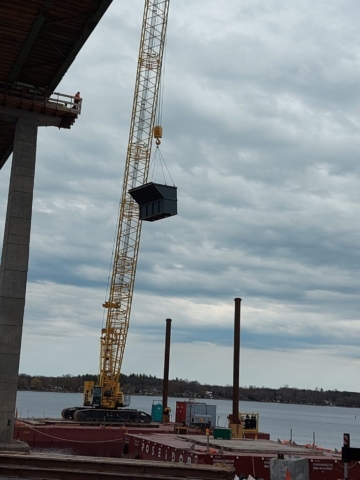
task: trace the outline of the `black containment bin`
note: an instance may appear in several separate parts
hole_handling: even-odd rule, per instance
[[[141,186],[129,190],[129,194],[132,196],[139,206],[139,216],[140,220],[149,221],[155,221],[172,216],[177,215],[177,187],[150,182]]]

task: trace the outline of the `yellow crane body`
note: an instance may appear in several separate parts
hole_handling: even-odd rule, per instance
[[[169,6],[169,0],[146,0],[144,11],[138,61],[130,129],[118,223],[117,234],[109,296],[109,300],[102,305],[107,309],[106,327],[102,331],[101,340],[99,384],[102,390],[101,407],[108,408],[126,406],[119,384],[120,374],[128,331],[142,224],[139,218],[139,207],[129,193],[131,189],[147,183],[150,163],[153,134],[160,83]]]
[[[121,390],[119,380],[128,331],[137,263],[142,222],[139,217],[139,206],[128,191],[147,183],[150,163],[153,135],[159,144],[162,133],[162,127],[155,127],[155,119],[158,100],[170,0],[145,0],[134,96],[129,137],[117,227],[116,239],[108,300],[103,305],[107,312],[105,328],[101,330],[100,363],[100,372],[97,384],[88,380],[84,385],[84,406],[63,409],[62,417],[82,421],[100,421],[105,419],[114,421],[145,422],[150,421],[151,417],[143,412],[120,409],[129,405],[129,400]]]

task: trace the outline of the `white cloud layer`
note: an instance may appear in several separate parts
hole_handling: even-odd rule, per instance
[[[143,226],[129,337],[122,372],[162,375],[166,317],[173,318],[170,376],[214,384],[232,384],[233,298],[242,297],[241,364],[241,385],[289,386],[360,391],[353,379],[359,375],[359,319],[360,229],[359,156],[360,56],[357,45],[360,4],[355,0],[341,2],[230,0],[223,5],[211,0],[171,2],[166,55],[162,153],[178,190],[178,217]],[[20,371],[32,374],[94,373],[98,370],[99,340],[103,317],[101,305],[105,297],[126,153],[142,15],[143,0],[123,4],[114,2],[57,89],[70,95],[79,89],[84,100],[82,115],[70,131],[44,128],[39,131],[29,276]],[[0,229],[4,226],[10,160],[0,173]],[[162,171],[157,164],[153,180],[162,182]]]

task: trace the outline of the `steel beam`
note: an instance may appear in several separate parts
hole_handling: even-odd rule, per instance
[[[153,479],[170,480],[190,479],[195,480],[234,480],[234,467],[217,467],[209,465],[196,465],[177,463],[140,460],[84,457],[57,455],[50,455],[42,456],[38,454],[32,455],[0,454],[0,480],[2,476],[28,478],[60,480],[110,480],[119,478],[139,480]]]
[[[55,89],[67,71],[77,55],[80,51],[83,46],[102,17],[112,2],[112,0],[103,0],[99,7],[89,19],[78,40],[74,45],[72,49],[49,85],[48,88],[50,91]]]
[[[27,39],[24,44],[11,71],[8,76],[7,81],[9,83],[15,82],[32,47],[41,28],[52,5],[55,0],[45,0],[42,6],[30,32]]]

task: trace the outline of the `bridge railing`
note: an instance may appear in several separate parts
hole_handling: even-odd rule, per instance
[[[8,84],[0,81],[0,104],[14,106],[17,108],[32,109],[31,107],[37,111],[44,109],[44,114],[47,109],[55,110],[55,115],[57,110],[62,113],[68,111],[75,115],[79,115],[81,113],[82,103],[82,98],[76,98],[75,95],[69,95],[56,92],[50,92],[46,90],[17,84]]]

